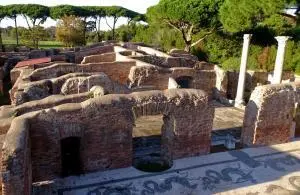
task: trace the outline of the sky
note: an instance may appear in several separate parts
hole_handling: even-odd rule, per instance
[[[69,4],[79,6],[93,6],[91,5],[100,6],[106,6],[115,5],[124,7],[140,13],[146,13],[147,8],[158,3],[160,1],[158,0],[0,0],[0,5],[17,4],[40,4],[48,6],[53,6],[63,4]],[[10,19],[5,19],[3,20],[2,20],[0,25],[1,27],[14,26],[14,22]],[[55,21],[49,18],[47,20],[42,26],[47,27],[56,25]],[[27,25],[25,20],[20,16],[17,18],[18,26],[22,26],[26,27]],[[118,20],[117,26],[118,26],[126,23],[127,21],[128,20],[122,18]],[[108,28],[104,19],[101,23],[102,25],[102,30],[107,30]],[[111,23],[111,21],[109,18],[108,22]]]

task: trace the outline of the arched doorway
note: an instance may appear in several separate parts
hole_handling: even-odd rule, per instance
[[[183,77],[178,77],[176,80],[177,84],[181,87],[179,88],[192,88],[192,79],[193,81],[192,77],[188,76],[181,76]]]
[[[63,177],[65,177],[73,175],[78,175],[82,173],[82,169],[80,155],[80,137],[69,137],[61,140],[61,160],[62,170],[61,172]]]

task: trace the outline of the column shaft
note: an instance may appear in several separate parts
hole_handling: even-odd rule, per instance
[[[251,34],[245,34],[244,37],[243,49],[242,54],[240,69],[239,76],[237,92],[235,102],[235,106],[240,106],[244,104],[244,91],[245,85],[246,73],[248,57],[250,41],[252,36]]]
[[[286,43],[289,38],[290,37],[284,36],[277,36],[279,37],[275,37],[278,42],[278,47],[276,59],[274,71],[272,82],[272,84],[280,84],[282,79],[282,74],[284,62],[284,58],[285,54]]]

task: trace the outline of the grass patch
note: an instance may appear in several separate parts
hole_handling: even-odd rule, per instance
[[[65,47],[62,45],[64,44],[58,41],[40,41],[39,44],[39,48],[47,49],[50,48],[58,48]],[[10,39],[4,39],[3,42],[4,45],[16,45],[16,40]],[[22,42],[20,45],[22,46]]]

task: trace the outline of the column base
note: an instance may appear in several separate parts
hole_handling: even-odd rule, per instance
[[[235,100],[234,103],[234,107],[240,108],[244,108],[245,106],[245,101],[243,100]]]

